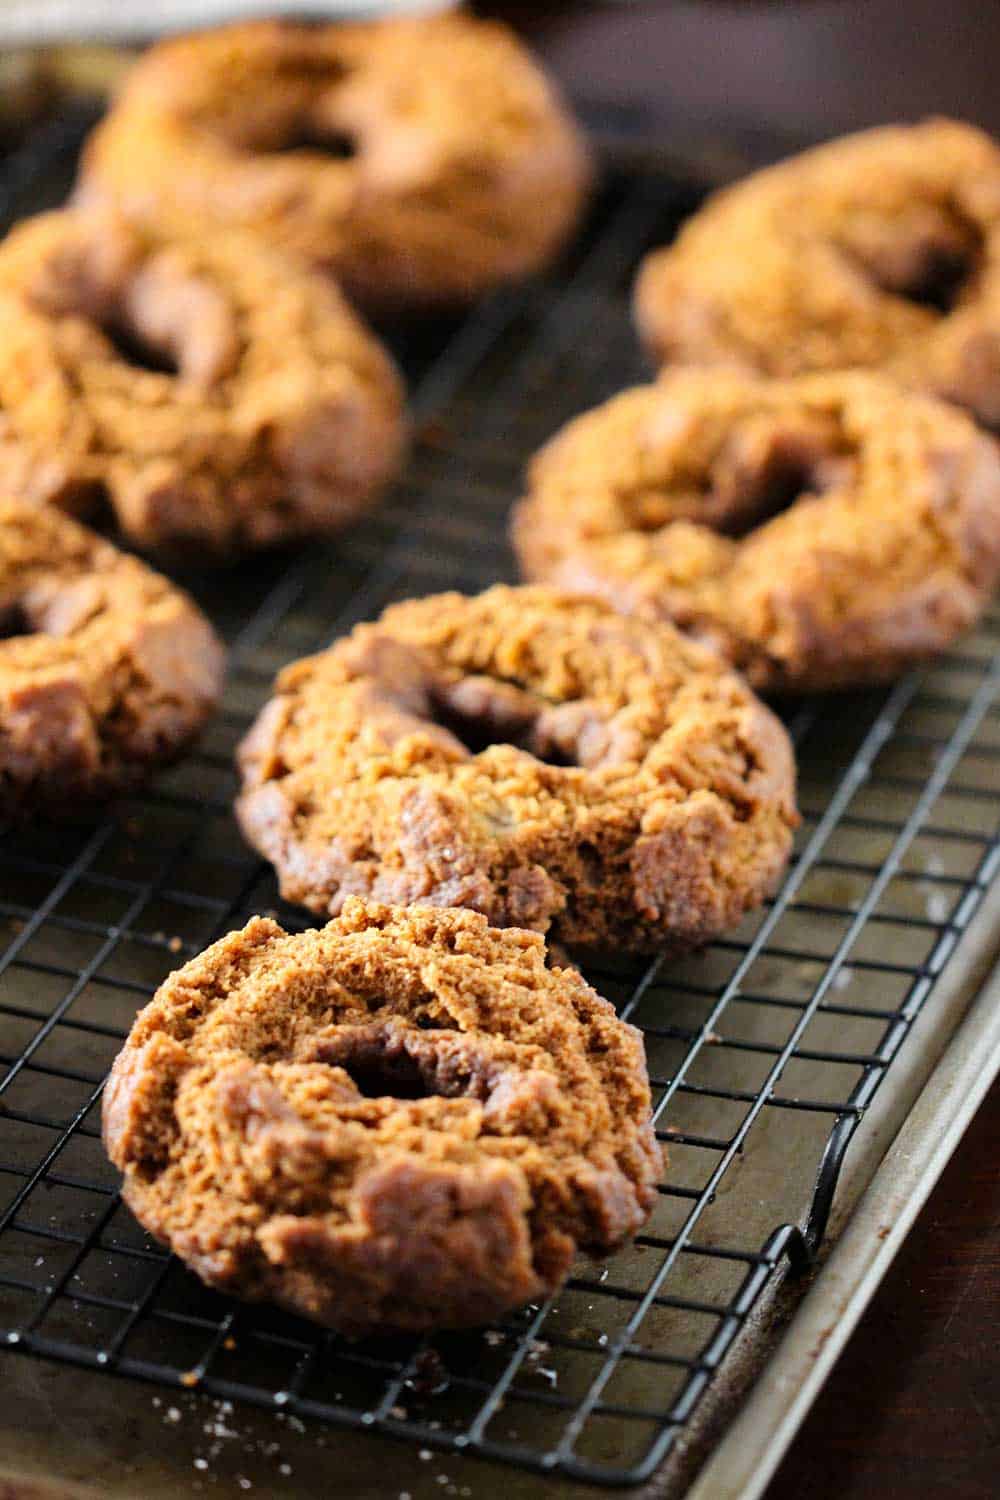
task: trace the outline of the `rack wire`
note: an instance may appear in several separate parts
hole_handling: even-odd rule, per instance
[[[699,195],[699,184],[668,177],[620,177],[607,184],[581,242],[550,280],[494,299],[454,326],[410,334],[395,347],[412,381],[418,443],[405,481],[382,509],[333,546],[256,559],[227,574],[184,578],[232,645],[227,700],[197,751],[145,792],[69,827],[8,832],[0,848],[0,1337],[12,1351],[294,1413],[306,1422],[344,1424],[614,1486],[647,1478],[685,1432],[765,1292],[790,1268],[806,1267],[820,1245],[844,1153],[999,867],[996,785],[1000,748],[1000,620],[995,614],[942,663],[885,689],[796,704],[787,718],[798,749],[804,822],[788,878],[773,903],[700,955],[677,963],[608,961],[588,976],[645,1034],[660,1137],[672,1155],[651,1220],[632,1246],[601,1268],[581,1262],[560,1296],[480,1333],[352,1344],[271,1309],[238,1305],[205,1288],[144,1234],[122,1205],[98,1136],[102,1081],[135,1013],[170,969],[254,912],[273,909],[289,928],[306,926],[302,912],[281,906],[270,871],[243,846],[231,816],[233,748],[267,694],[275,670],[402,597],[514,576],[503,529],[525,457],[566,418],[644,375],[628,320],[627,287],[642,251],[667,237]],[[35,138],[0,181],[0,208],[9,218],[58,192],[83,122],[70,119]]]

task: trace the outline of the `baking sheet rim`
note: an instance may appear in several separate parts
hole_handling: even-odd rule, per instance
[[[684,1496],[684,1500],[759,1500],[912,1226],[1000,1070],[1000,962],[995,961],[928,1076],[808,1292],[803,1297],[781,1342],[762,1362],[750,1394]],[[960,988],[984,948],[987,934],[1000,944],[1000,883],[994,885],[961,944],[969,960],[955,981]]]

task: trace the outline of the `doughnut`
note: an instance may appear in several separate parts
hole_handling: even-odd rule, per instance
[[[909,385],[963,405],[986,427],[1000,427],[1000,147],[982,131],[951,120],[931,120],[920,124],[875,129],[810,150],[715,195],[684,227],[673,245],[647,256],[637,281],[636,308],[640,331],[653,354],[663,362],[724,363],[777,376],[860,367],[880,369]]]
[[[808,375],[779,381],[720,368],[668,370],[655,385],[633,389],[569,423],[532,461],[526,497],[515,510],[511,532],[524,577],[602,598],[628,614],[671,621],[719,651],[746,674],[754,687],[772,691],[822,689],[884,679],[942,650],[977,620],[1000,576],[1000,462],[994,442],[958,409],[871,372]]]
[[[0,490],[79,513],[108,501],[125,536],[141,547],[195,551],[205,559],[340,528],[367,507],[400,464],[404,432],[402,386],[388,357],[329,282],[237,231],[218,231],[176,245],[136,231],[114,216],[59,210],[22,223],[0,246]]]
[[[275,865],[285,898],[334,915],[350,893],[380,900],[473,908],[498,927],[529,927],[571,946],[679,951],[705,943],[769,894],[786,861],[795,822],[793,757],[784,728],[724,663],[665,624],[626,619],[599,601],[581,601],[546,588],[496,587],[476,597],[446,594],[396,605],[328,650],[288,666],[238,752],[243,781],[236,812],[245,837]]]
[[[62,514],[6,497],[0,499],[0,819],[6,822],[38,812],[58,813],[138,784],[156,767],[175,758],[199,730],[221,692],[224,660],[222,646],[193,602],[165,579]]]
[[[84,201],[113,202],[130,217],[185,235],[205,223],[250,229],[336,276],[352,298],[383,314],[464,304],[505,282],[536,272],[554,257],[580,215],[591,173],[586,148],[554,89],[510,30],[461,15],[437,15],[364,24],[311,26],[281,21],[244,23],[160,43],[139,60],[112,112],[93,134],[83,157],[79,194]]]
[[[492,929],[477,912],[394,907],[349,899],[339,917],[320,929],[289,936],[273,920],[256,917],[172,974],[138,1016],[110,1076],[102,1107],[105,1149],[124,1174],[124,1198],[138,1220],[209,1284],[250,1300],[267,1300],[352,1335],[480,1324],[557,1290],[577,1249],[606,1254],[639,1228],[652,1206],[662,1165],[652,1130],[642,1039],[573,969],[547,968],[542,937],[525,931]]]

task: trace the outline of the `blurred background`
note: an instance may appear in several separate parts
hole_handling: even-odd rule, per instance
[[[894,118],[911,119],[935,112],[954,113],[1000,132],[1000,96],[996,84],[995,54],[1000,37],[1000,6],[969,0],[765,0],[628,0],[599,4],[536,4],[474,5],[479,14],[500,16],[516,26],[553,68],[592,128],[614,146],[635,150],[638,143],[698,155],[718,152],[721,165],[734,152],[738,162],[764,160],[809,141]],[[381,6],[352,0],[171,0],[0,0],[0,115],[7,135],[61,89],[101,90],[112,84],[123,62],[118,49],[166,28],[200,25],[256,11],[335,15],[379,10],[435,8],[435,0],[385,0]],[[59,43],[54,52],[36,50],[44,43]]]
[[[528,36],[579,96],[626,110],[651,133],[670,138],[674,133],[710,139],[733,137],[764,146],[769,139],[793,144],[896,119],[912,119],[928,113],[953,113],[1000,131],[1000,93],[997,88],[996,52],[1000,34],[1000,7],[974,0],[776,0],[661,0],[657,3],[585,5],[511,4],[487,9],[504,15]]]

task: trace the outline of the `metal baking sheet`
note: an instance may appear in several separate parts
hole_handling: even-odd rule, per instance
[[[628,319],[627,292],[638,257],[669,234],[705,186],[690,176],[628,173],[610,179],[585,234],[554,277],[485,304],[460,325],[412,331],[394,343],[412,381],[419,439],[407,478],[383,509],[335,545],[247,562],[234,572],[185,579],[231,641],[234,661],[226,704],[199,751],[145,794],[70,829],[10,835],[0,847],[0,1058],[0,1337],[7,1337],[4,1463],[36,1476],[54,1471],[106,1494],[169,1495],[207,1489],[307,1495],[329,1485],[331,1452],[351,1495],[536,1493],[593,1494],[596,1487],[638,1485],[651,1494],[755,1495],[906,1222],[925,1193],[975,1091],[961,1088],[978,1057],[977,1088],[997,1069],[990,990],[980,991],[997,942],[998,617],[994,614],[943,662],[886,689],[787,706],[799,753],[805,820],[788,880],[772,905],[695,959],[647,966],[613,955],[590,976],[645,1031],[662,1132],[673,1158],[652,1223],[634,1246],[601,1269],[582,1261],[562,1296],[482,1335],[348,1347],[294,1320],[232,1305],[204,1291],[139,1233],[119,1205],[95,1135],[102,1078],[135,1009],[172,966],[254,910],[276,909],[289,926],[304,916],[279,904],[271,875],[242,844],[231,820],[232,750],[280,666],[403,596],[513,576],[503,528],[524,459],[566,418],[645,374]],[[9,208],[32,207],[42,177],[36,162],[14,164]],[[910,1169],[877,1169],[910,1112]],[[49,131],[51,182],[65,178],[71,129]],[[877,1243],[845,1223],[867,1189],[859,1215],[874,1214]],[[751,1435],[732,1421],[745,1401]]]

